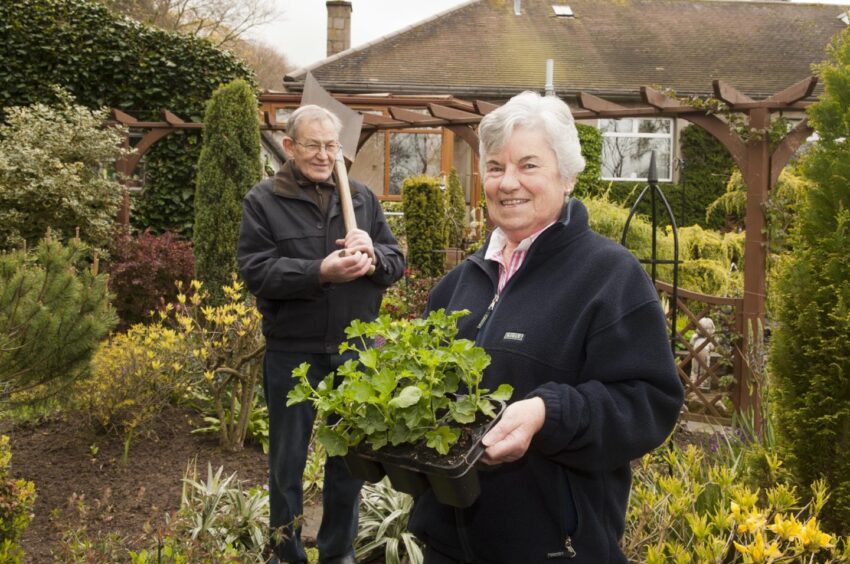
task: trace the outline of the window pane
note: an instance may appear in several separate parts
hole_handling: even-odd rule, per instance
[[[432,134],[408,133],[395,133],[390,136],[390,195],[400,195],[403,181],[408,177],[421,174],[436,176],[440,174],[440,158],[441,136]]]
[[[671,176],[670,170],[672,150],[672,140],[667,138],[609,137],[604,137],[603,142],[602,167],[602,177],[608,179],[647,179],[651,151],[656,151],[656,163],[659,180],[669,181]]]
[[[672,121],[668,119],[638,119],[638,133],[669,134],[670,132]]]
[[[633,133],[634,121],[633,119],[599,119],[599,128],[602,133],[611,133],[615,132],[620,133]]]

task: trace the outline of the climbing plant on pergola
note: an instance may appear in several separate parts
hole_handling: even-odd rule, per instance
[[[817,81],[816,77],[809,77],[763,100],[754,100],[722,81],[713,81],[714,96],[726,105],[726,111],[743,116],[742,126],[733,130],[728,121],[696,104],[689,104],[650,87],[641,88],[640,95],[644,105],[636,107],[624,107],[588,93],[578,93],[579,110],[573,112],[575,119],[654,117],[681,118],[706,130],[725,147],[742,172],[747,191],[743,306],[738,326],[743,328],[743,351],[749,350],[748,335],[765,320],[767,244],[765,226],[765,208],[770,190],[793,155],[813,131],[805,118],[779,139],[770,139],[768,133],[773,114],[791,111],[802,111],[807,107]],[[482,117],[499,105],[482,101],[469,102],[449,96],[399,96],[335,95],[336,100],[362,110],[364,119],[358,149],[378,131],[442,127],[451,131],[471,146],[474,155],[478,152],[477,126]],[[115,109],[112,117],[131,128],[148,130],[136,146],[137,152],[119,163],[118,170],[130,177],[147,149],[176,129],[201,128],[202,124],[186,122],[166,111],[162,122],[141,122]],[[275,120],[276,108],[296,106],[300,100],[300,94],[268,94],[260,95],[262,121],[260,129],[284,131],[286,125]],[[759,391],[748,366],[741,366],[736,397],[732,398],[737,408],[758,407]],[[389,115],[370,113],[369,108],[387,108]]]

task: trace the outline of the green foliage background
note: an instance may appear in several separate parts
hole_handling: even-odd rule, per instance
[[[231,274],[237,272],[236,250],[241,214],[241,201],[250,188],[262,178],[259,121],[257,115],[257,100],[250,85],[245,80],[237,79],[217,89],[207,105],[204,117],[203,146],[198,163],[195,199],[194,245],[196,278],[204,283],[214,304],[224,299],[221,288],[231,283]]]
[[[594,195],[599,194],[602,185],[601,174],[602,142],[602,133],[595,127],[583,124],[576,124],[581,146],[581,151],[586,163],[584,171],[578,175],[574,194],[581,198],[587,195]]]
[[[124,129],[102,126],[108,114],[103,110],[93,110],[73,103],[66,93],[59,92],[59,101],[51,106],[38,103],[30,106],[6,108],[6,123],[0,122],[0,250],[9,250],[26,245],[32,248],[50,231],[55,239],[66,240],[77,236],[103,255],[113,239],[115,217],[121,200],[122,188],[116,179],[104,173],[123,152],[119,146],[125,135]]]
[[[74,96],[79,103],[91,108],[112,107],[125,111],[140,120],[161,120],[159,109],[168,109],[183,119],[200,121],[205,103],[215,88],[236,78],[253,79],[252,71],[234,56],[215,48],[207,41],[166,32],[119,17],[94,0],[15,0],[0,3],[0,101],[0,120],[4,107],[52,101],[49,85],[60,85]],[[194,169],[200,148],[200,132],[184,130],[158,142],[146,157],[147,168],[146,191],[136,204],[133,220],[139,226],[150,226],[159,231],[171,227],[189,236],[193,219]]]
[[[831,529],[844,534],[850,531],[850,407],[850,256],[850,148],[847,140],[850,136],[850,33],[846,30],[831,44],[829,60],[817,67],[826,92],[808,111],[809,117],[820,138],[802,163],[804,175],[813,181],[791,240],[794,251],[782,261],[777,281],[773,286],[776,324],[770,358],[773,391],[776,397],[776,416],[782,444],[789,455],[786,461],[801,485],[806,485],[821,477],[826,478],[832,493],[824,512],[824,521]]]
[[[467,222],[467,209],[464,192],[456,169],[452,168],[447,180],[446,191],[446,198],[447,244],[452,247],[462,248],[463,246]]]
[[[17,403],[30,402],[44,396],[60,394],[66,385],[88,372],[90,358],[97,344],[116,323],[117,318],[109,302],[106,274],[92,274],[89,265],[89,257],[85,245],[73,239],[65,247],[58,241],[45,239],[34,249],[0,254],[0,368],[0,403],[13,400]],[[25,395],[12,398],[13,394],[24,391]]]
[[[437,178],[422,175],[407,178],[402,186],[403,207],[408,250],[407,261],[409,267],[427,276],[441,275],[444,270],[444,254],[437,252],[446,248],[446,236],[443,220],[445,216],[444,198]]]

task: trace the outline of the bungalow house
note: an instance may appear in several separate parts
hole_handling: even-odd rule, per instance
[[[362,46],[349,48],[350,17],[356,17],[351,1],[328,0],[328,58],[284,76],[283,83],[288,94],[300,94],[308,70],[329,92],[351,94],[353,107],[365,112],[386,114],[394,99],[441,96],[449,100],[501,102],[522,90],[553,91],[575,108],[579,92],[589,93],[624,106],[640,105],[640,86],[651,86],[683,96],[712,96],[712,80],[721,79],[752,99],[763,99],[813,74],[812,65],[824,60],[830,39],[850,23],[848,6],[802,4],[779,1],[693,0],[472,0]],[[384,131],[371,137],[359,152],[351,174],[372,186],[383,199],[398,199],[401,180],[412,173],[443,174],[453,167],[459,170],[469,201],[476,201],[480,190],[475,152],[447,129],[426,128]],[[603,131],[603,179],[638,179],[645,178],[650,148],[657,152],[661,180],[675,179],[677,136],[685,122],[672,118],[593,119],[587,122]],[[277,102],[266,102],[266,108],[281,122],[298,100],[294,96],[284,96]]]

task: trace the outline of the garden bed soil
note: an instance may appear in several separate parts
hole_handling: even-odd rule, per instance
[[[10,435],[12,452],[12,475],[35,482],[37,494],[33,520],[24,535],[25,563],[40,564],[53,561],[52,552],[56,551],[63,532],[70,527],[84,527],[91,538],[103,533],[115,533],[124,538],[126,548],[139,548],[146,522],[155,527],[162,523],[165,513],[178,510],[181,493],[181,480],[189,462],[196,459],[199,476],[205,479],[209,462],[214,470],[223,465],[223,475],[236,474],[246,487],[267,484],[267,457],[259,447],[247,446],[241,452],[229,453],[220,448],[214,434],[191,434],[191,430],[202,423],[197,413],[186,409],[170,408],[157,420],[152,437],[138,437],[131,443],[127,463],[122,462],[124,447],[122,439],[94,434],[71,419],[55,417],[36,424],[12,425],[7,421],[0,421],[0,434]],[[305,540],[310,540],[305,526]]]
[[[33,520],[25,533],[22,544],[26,554],[23,564],[40,564],[52,562],[63,532],[70,527],[84,527],[91,537],[114,532],[125,540],[127,548],[141,548],[145,524],[160,525],[165,514],[180,507],[181,481],[189,461],[196,459],[199,472],[205,477],[208,462],[215,469],[223,465],[226,476],[235,473],[247,486],[267,484],[267,458],[259,447],[249,446],[239,453],[226,453],[218,445],[216,436],[190,433],[201,422],[198,413],[187,409],[169,408],[159,419],[150,438],[138,437],[131,445],[127,464],[122,463],[123,441],[118,438],[92,434],[71,419],[55,417],[33,424],[14,425],[0,420],[0,434],[10,435],[12,452],[12,475],[32,481],[36,484],[37,496]],[[309,544],[313,542],[321,512],[321,499],[314,499],[305,508],[304,540]],[[710,436],[704,432],[692,432],[680,425],[673,439],[681,446],[688,444],[707,445]]]

